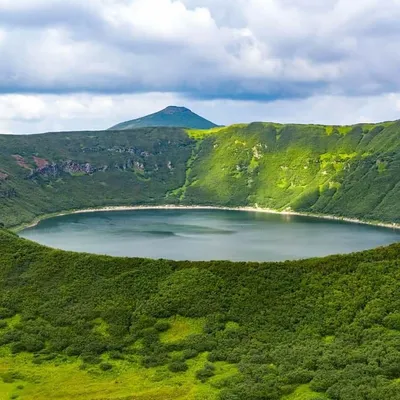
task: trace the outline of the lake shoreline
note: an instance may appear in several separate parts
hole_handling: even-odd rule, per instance
[[[139,205],[135,206],[107,206],[95,208],[86,208],[67,211],[63,211],[51,214],[44,215],[35,219],[32,223],[20,225],[11,229],[15,232],[19,232],[36,226],[43,220],[56,217],[68,215],[88,213],[99,212],[126,211],[153,210],[221,210],[232,211],[253,212],[293,216],[302,216],[321,219],[346,222],[349,223],[374,226],[379,227],[393,229],[400,229],[400,224],[392,223],[386,223],[371,221],[366,221],[354,218],[342,217],[330,215],[297,212],[293,211],[280,211],[266,208],[245,206],[239,207],[209,206],[193,205]]]

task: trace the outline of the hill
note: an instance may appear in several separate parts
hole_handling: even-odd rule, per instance
[[[280,263],[180,262],[161,260],[117,258],[67,252],[46,248],[0,228],[0,398],[32,400],[57,399],[212,400],[398,400],[400,391],[400,312],[399,289],[400,244],[349,255]],[[36,218],[70,209],[111,205],[156,204],[246,205],[359,218],[372,221],[400,223],[400,121],[342,127],[335,126],[258,123],[201,130],[163,127],[101,132],[67,132],[22,136],[0,135],[0,221],[8,227],[30,223]]]
[[[128,259],[72,253],[49,249],[22,239],[4,230],[0,230],[0,394],[4,399],[100,399],[271,400],[325,399],[340,400],[399,400],[400,386],[400,356],[399,245],[349,255],[282,263],[178,262],[162,260]]]
[[[0,221],[9,227],[31,222],[37,217],[71,209],[118,205],[155,205],[164,204],[242,206],[252,206],[355,218],[372,221],[400,223],[400,121],[375,124],[365,124],[342,127],[315,125],[284,125],[269,123],[257,123],[216,128],[209,130],[186,130],[179,128],[145,128],[133,130],[93,132],[65,132],[36,135],[0,135]]]
[[[120,123],[108,129],[111,130],[122,130],[149,127],[178,127],[198,129],[210,129],[216,127],[217,125],[192,112],[192,111],[184,107],[169,106],[161,111],[136,119]]]

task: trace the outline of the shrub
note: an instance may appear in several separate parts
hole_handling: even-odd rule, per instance
[[[77,356],[81,354],[81,348],[77,346],[73,345],[70,345],[66,350],[66,354],[69,356]]]
[[[199,352],[195,349],[191,348],[183,351],[183,358],[186,359],[192,359],[198,356]]]
[[[205,382],[211,377],[215,375],[215,367],[214,365],[210,363],[206,363],[204,367],[200,370],[196,372],[196,378],[200,380],[200,381],[204,383]]]
[[[28,336],[23,336],[21,342],[27,352],[33,353],[42,350],[44,347],[44,342],[41,340],[35,337],[35,336],[30,335]]]
[[[109,356],[111,357],[109,358],[116,360],[120,360],[124,359],[124,355],[121,352],[117,351],[112,351]]]
[[[168,360],[168,356],[163,353],[159,353],[161,354],[153,354],[143,357],[142,361],[142,365],[147,368],[150,368],[159,366],[164,365],[166,364]]]
[[[82,356],[82,358],[83,362],[89,364],[98,364],[102,361],[101,360],[98,356],[90,354],[86,354]]]
[[[187,364],[183,361],[181,361],[177,360],[170,363],[168,367],[171,372],[184,372],[188,370],[188,368]]]
[[[155,325],[154,327],[157,331],[162,332],[164,332],[171,328],[171,326],[168,322],[164,321],[158,321]]]
[[[4,307],[0,307],[0,319],[4,319],[13,317],[15,315],[15,311],[12,310]]]
[[[108,371],[112,369],[113,368],[112,364],[108,363],[101,363],[100,365],[100,369],[103,371]]]
[[[400,330],[400,313],[392,313],[394,314],[389,314],[389,315],[385,317],[383,322],[386,327],[393,330]]]
[[[15,354],[20,353],[26,351],[26,349],[23,343],[19,342],[18,342],[11,344],[11,350],[12,354]]]

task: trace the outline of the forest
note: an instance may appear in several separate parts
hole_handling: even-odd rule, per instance
[[[0,232],[0,393],[2,398],[41,399],[149,399],[294,400],[298,399],[375,400],[400,398],[400,311],[399,281],[400,277],[400,244],[354,254],[282,263],[178,262],[161,260],[117,258],[59,251],[20,238],[3,228]]]

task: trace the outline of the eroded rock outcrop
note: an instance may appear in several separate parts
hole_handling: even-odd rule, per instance
[[[42,166],[37,168],[33,170],[29,176],[30,180],[31,179],[41,176],[44,177],[59,177],[62,173],[77,174],[81,173],[89,175],[99,170],[90,163],[80,163],[69,160],[62,162],[58,163],[52,163],[42,164]]]

